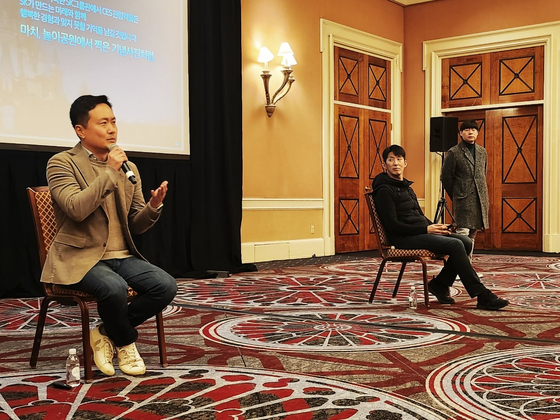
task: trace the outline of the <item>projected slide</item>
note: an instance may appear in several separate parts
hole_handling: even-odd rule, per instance
[[[0,143],[65,147],[72,147],[78,140],[70,123],[68,114],[71,103],[82,94],[106,94],[113,105],[119,129],[119,143],[125,150],[174,154],[188,154],[187,66],[186,13],[184,0],[129,0],[125,1],[105,0],[2,0],[0,10]]]

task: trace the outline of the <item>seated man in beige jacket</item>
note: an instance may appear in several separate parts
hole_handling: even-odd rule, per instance
[[[57,224],[57,233],[46,260],[41,280],[89,293],[97,298],[98,313],[103,323],[90,332],[95,364],[106,375],[114,375],[113,358],[116,351],[121,372],[133,375],[144,374],[146,367],[135,345],[138,335],[136,327],[165,308],[173,299],[177,291],[176,280],[163,270],[147,262],[136,249],[130,233],[140,234],[149,229],[159,219],[167,189],[167,180],[151,193],[151,197],[147,205],[142,194],[140,175],[136,166],[128,160],[124,151],[117,146],[117,127],[111,104],[106,96],[84,95],[75,100],[70,109],[71,122],[80,141],[74,148],[57,154],[50,159],[47,166],[47,178],[52,196]],[[138,182],[132,183],[121,170],[125,161]],[[127,292],[130,285],[139,295],[129,304],[127,300]]]

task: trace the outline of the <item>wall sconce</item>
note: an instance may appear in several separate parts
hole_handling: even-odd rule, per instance
[[[270,73],[268,69],[268,63],[275,57],[267,47],[261,47],[258,58],[258,62],[264,63],[264,68],[261,74],[263,81],[265,91],[266,101],[265,107],[268,117],[271,117],[275,110],[277,102],[287,94],[295,80],[292,74],[293,71],[291,66],[297,64],[292,50],[287,42],[283,42],[280,47],[278,55],[282,57],[282,61],[281,63],[283,67],[281,71],[284,75],[284,79],[280,87],[274,94],[271,100],[269,90],[269,82],[272,75]]]

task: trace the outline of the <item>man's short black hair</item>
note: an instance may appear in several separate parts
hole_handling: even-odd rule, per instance
[[[107,95],[92,96],[94,95],[83,95],[76,99],[71,106],[70,111],[70,117],[73,128],[77,125],[82,125],[85,129],[89,120],[89,111],[90,111],[100,104],[106,104],[112,108],[112,106],[108,99]]]
[[[462,130],[473,128],[479,131],[479,127],[475,120],[466,120],[464,121],[463,121],[460,127],[460,131],[464,131]]]
[[[396,157],[401,156],[405,159],[406,159],[406,153],[404,149],[399,145],[394,144],[389,146],[382,152],[383,161],[386,162],[388,155],[392,152]]]

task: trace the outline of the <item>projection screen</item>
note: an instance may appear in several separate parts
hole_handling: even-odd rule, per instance
[[[0,147],[21,147],[27,149],[40,146],[71,147],[78,141],[68,117],[69,108],[74,99],[83,94],[106,94],[112,103],[119,130],[119,146],[128,151],[185,155],[189,153],[188,129],[186,0],[94,0],[90,1],[68,0],[3,0],[0,12]]]

